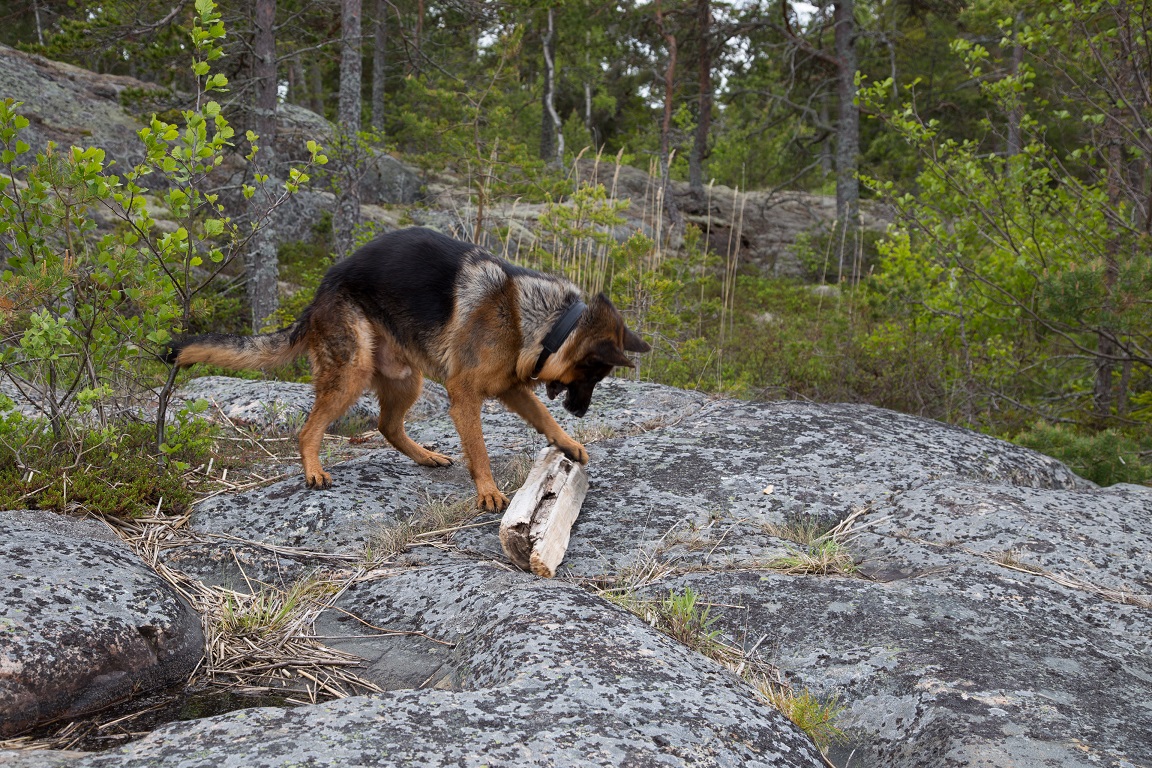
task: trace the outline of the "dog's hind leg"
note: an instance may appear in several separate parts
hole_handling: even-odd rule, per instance
[[[406,433],[404,426],[404,417],[407,411],[418,398],[422,388],[423,377],[413,369],[409,375],[399,378],[389,378],[377,372],[373,379],[373,386],[378,395],[380,407],[379,430],[391,445],[420,465],[432,467],[448,466],[453,462],[448,456],[427,450],[412,440]]]
[[[371,379],[374,370],[371,337],[367,321],[362,318],[341,318],[344,322],[339,326],[325,328],[323,336],[316,334],[309,342],[309,351],[312,361],[315,400],[310,415],[301,431],[299,440],[306,485],[311,488],[329,488],[332,483],[331,476],[322,468],[319,458],[319,450],[325,430],[337,419],[363,394]]]

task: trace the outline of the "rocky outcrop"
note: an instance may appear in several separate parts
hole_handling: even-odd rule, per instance
[[[828,756],[838,766],[1143,766],[1152,760],[1148,699],[1152,670],[1152,489],[1140,486],[1094,487],[1048,457],[969,431],[866,406],[734,402],[651,385],[612,380],[602,383],[586,420],[556,416],[591,447],[590,488],[558,580],[542,581],[506,566],[493,515],[479,515],[446,546],[413,548],[373,576],[354,581],[315,626],[328,644],[366,659],[361,674],[386,692],[303,707],[245,710],[169,726],[109,753],[0,753],[13,765],[129,766],[286,765],[820,765],[810,745],[733,673],[658,633],[598,595],[605,586],[653,600],[690,588],[706,601],[725,642],[754,658],[769,658],[793,686],[841,701],[846,738]],[[308,493],[296,477],[198,505],[190,523],[200,542],[163,553],[167,564],[203,579],[229,583],[293,581],[320,565],[308,553],[362,562],[381,535],[417,518],[429,500],[467,498],[473,490],[464,468],[419,468],[375,438],[358,437],[360,455],[329,467],[336,487]],[[193,381],[186,394],[212,398],[223,411],[253,423],[299,424],[312,399],[308,387],[216,378]],[[847,576],[786,573],[775,563],[806,548],[785,538],[788,527],[839,524],[837,539],[856,566]],[[431,384],[408,424],[414,439],[457,457],[460,450],[441,389]],[[536,452],[541,438],[495,407],[484,414],[484,428],[496,467]],[[365,400],[359,418],[371,424],[374,404]]]
[[[71,146],[103,148],[116,165],[112,172],[121,172],[144,159],[144,145],[137,135],[144,124],[133,114],[132,103],[151,98],[156,105],[181,106],[180,99],[161,87],[129,77],[99,74],[0,45],[0,97],[22,102],[20,110],[31,122],[22,137],[35,151],[41,151],[50,140],[63,149]],[[335,127],[322,117],[299,106],[284,104],[278,108],[277,135],[274,146],[278,163],[275,175],[286,177],[285,163],[301,163],[308,159],[307,142],[313,140],[328,148],[334,143]],[[361,183],[361,199],[367,205],[406,204],[419,200],[422,181],[414,170],[386,154],[376,153],[367,158]],[[306,190],[307,207],[296,210],[292,220],[298,220],[302,210],[307,212],[305,224],[298,231],[280,226],[289,235],[302,236],[332,204],[332,195],[322,195],[315,188]],[[244,175],[245,163],[238,154],[231,158],[225,172]],[[144,177],[140,182],[146,184],[155,179]]]
[[[3,544],[0,560],[0,737],[13,735],[43,723],[80,716],[142,693],[184,682],[203,656],[204,640],[199,617],[184,600],[99,523],[78,521],[45,512],[0,512],[0,540]]]

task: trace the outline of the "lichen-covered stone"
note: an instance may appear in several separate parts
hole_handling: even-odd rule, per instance
[[[590,766],[822,766],[810,742],[788,721],[731,674],[647,627],[634,617],[573,586],[487,566],[459,564],[415,570],[355,587],[339,604],[377,627],[421,632],[452,647],[421,640],[435,670],[425,687],[286,710],[271,708],[249,710],[166,727],[124,748],[74,760],[75,768],[132,768],[162,764],[167,768],[289,766],[427,766],[536,765],[575,768]]]
[[[599,387],[590,417],[577,421],[552,406],[561,424],[590,445],[589,488],[559,579],[547,582],[488,563],[503,561],[493,514],[477,516],[479,525],[453,533],[451,549],[416,547],[378,578],[353,585],[315,627],[327,642],[365,658],[364,674],[389,692],[292,710],[258,709],[169,726],[115,752],[84,756],[38,756],[26,766],[204,765],[808,765],[816,758],[809,744],[721,667],[665,638],[577,584],[629,585],[651,599],[690,587],[702,595],[728,641],[776,662],[793,684],[842,701],[848,740],[829,754],[836,765],[896,768],[983,766],[1151,766],[1152,608],[1152,489],[1130,485],[1098,489],[1048,457],[977,433],[866,406],[733,402],[620,380]],[[331,491],[306,491],[296,479],[198,505],[192,524],[198,532],[252,539],[235,550],[246,572],[289,578],[310,568],[309,559],[261,549],[262,542],[355,557],[380,530],[407,518],[429,499],[466,499],[474,491],[465,468],[421,469],[376,438],[360,445],[362,455],[330,467],[337,484]],[[769,568],[775,559],[803,547],[782,537],[791,523],[825,527],[851,516],[856,527],[843,544],[860,570],[854,577],[784,575]],[[494,467],[537,450],[542,438],[495,404],[482,417]],[[408,428],[414,438],[458,457],[459,444],[439,389],[430,385],[431,398]],[[226,580],[227,545],[206,539],[186,548],[185,568]],[[234,386],[225,380],[195,383],[190,389],[255,409],[262,382]],[[305,413],[312,397],[305,386],[275,388],[282,412]]]
[[[19,733],[47,721],[85,714],[141,692],[185,681],[204,653],[200,619],[178,594],[97,523],[74,521],[44,512],[0,512],[0,541],[4,541],[0,567],[0,737]]]
[[[799,521],[827,528],[857,508],[881,503],[895,494],[933,482],[997,483],[1042,488],[1068,489],[1092,487],[1054,459],[971,431],[868,406],[716,401],[664,428],[596,444],[588,469],[590,486],[560,573],[583,576],[612,576],[658,548],[664,558],[698,566],[759,565],[783,553],[784,543],[765,532],[765,525]],[[500,552],[492,530],[463,533],[459,541],[481,551]]]

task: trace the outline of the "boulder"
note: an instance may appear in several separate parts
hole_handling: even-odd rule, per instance
[[[0,45],[0,82],[4,86],[0,98],[11,98],[23,103],[19,110],[30,121],[22,137],[34,151],[42,151],[50,140],[65,150],[71,146],[104,148],[109,159],[115,159],[121,167],[130,167],[144,158],[144,146],[137,135],[142,125],[121,106],[120,98],[127,90],[143,94],[163,94],[165,89],[127,76],[104,75]]]
[[[204,644],[200,618],[181,597],[99,523],[74,520],[45,512],[0,512],[0,539],[4,542],[0,568],[0,718],[0,736],[10,736],[51,721],[80,716],[138,694],[184,682],[203,656]]]
[[[364,205],[411,204],[422,199],[423,180],[415,169],[386,153],[370,147],[360,177],[360,200]],[[283,103],[277,107],[277,134],[274,145],[278,163],[303,163],[309,159],[307,141],[315,141],[330,154],[335,144],[335,126],[321,115],[295,104]],[[283,176],[287,173],[281,168],[278,175]]]

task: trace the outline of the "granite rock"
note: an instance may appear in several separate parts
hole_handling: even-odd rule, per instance
[[[737,402],[613,379],[598,388],[589,417],[577,421],[550,404],[562,425],[590,446],[590,487],[558,580],[542,581],[508,567],[499,548],[495,515],[480,515],[442,547],[417,547],[375,575],[351,585],[315,627],[329,644],[365,658],[362,674],[387,692],[292,709],[260,708],[167,726],[111,753],[24,756],[0,752],[0,761],[22,766],[251,765],[820,765],[809,743],[726,669],[670,640],[600,597],[594,588],[612,584],[653,600],[689,588],[702,595],[727,642],[773,662],[793,686],[840,699],[847,739],[828,753],[835,766],[896,768],[990,766],[1152,766],[1152,639],[1152,489],[1140,486],[1095,487],[1049,457],[970,431],[867,406]],[[410,518],[430,499],[468,499],[474,491],[465,468],[422,469],[375,437],[359,444],[359,455],[329,467],[337,484],[329,491],[305,491],[297,478],[200,504],[191,522],[203,542],[187,549],[182,567],[209,580],[228,580],[223,551],[250,571],[290,580],[327,559],[357,559],[376,534]],[[237,419],[286,431],[301,421],[312,399],[307,387],[206,378],[184,388],[186,396],[210,396]],[[847,520],[853,525],[840,541],[857,568],[850,576],[784,575],[773,561],[803,547],[783,537],[791,526],[828,527]],[[535,453],[543,438],[495,404],[483,412],[484,430],[495,468]],[[408,427],[414,438],[458,458],[460,448],[441,389],[430,384]],[[371,425],[373,402],[358,415]]]
[[[355,587],[339,604],[377,627],[423,633],[421,651],[405,658],[409,671],[433,670],[426,686],[287,710],[274,708],[256,709],[167,726],[121,749],[80,758],[69,763],[77,768],[152,766],[162,762],[167,768],[288,766],[470,766],[493,765],[589,766],[822,766],[809,740],[733,675],[577,587],[489,566],[462,567],[458,564],[414,570]]]
[[[0,736],[17,734],[45,722],[82,715],[143,692],[183,682],[202,658],[204,645],[200,619],[184,600],[99,523],[73,520],[44,512],[0,512],[0,540],[4,541],[0,573]]]

